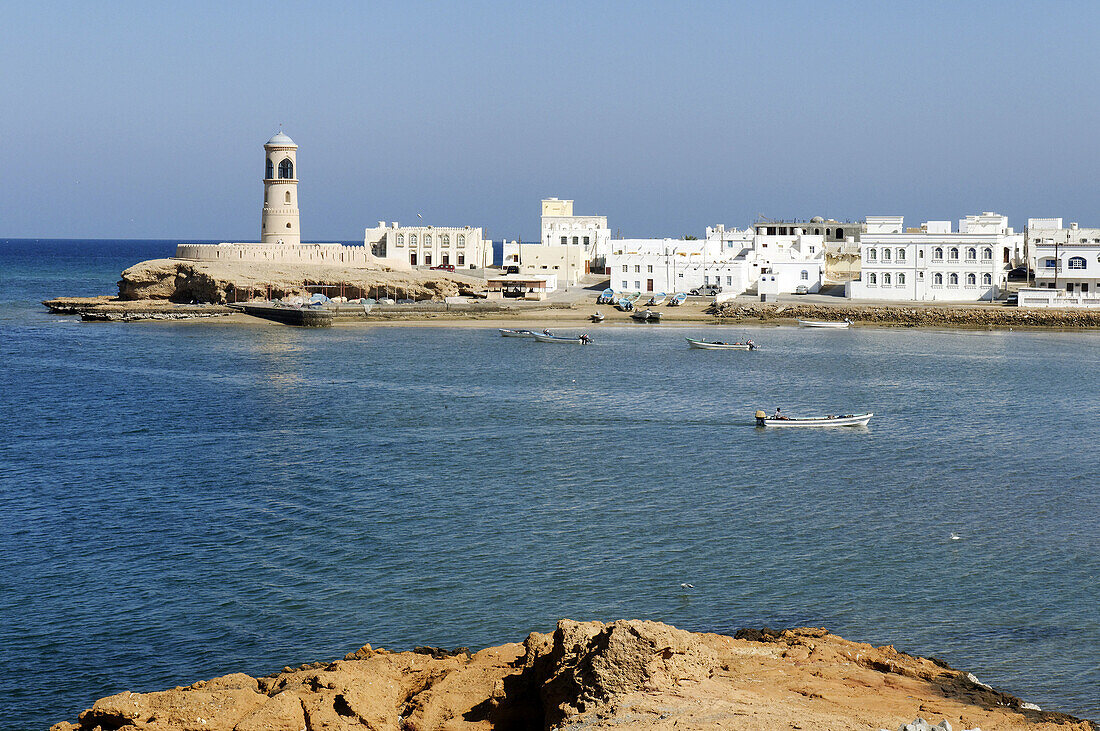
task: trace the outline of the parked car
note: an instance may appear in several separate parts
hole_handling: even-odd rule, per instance
[[[805,285],[798,285],[795,290],[793,294],[800,295],[804,295],[809,293],[809,288]]]
[[[414,304],[414,300],[405,298],[401,299],[396,300],[396,304]]]
[[[1033,275],[1033,271],[1025,266],[1020,266],[1011,270],[1008,274],[1008,281],[1028,281]]]
[[[1013,306],[1018,306],[1018,293],[1012,293],[1007,296],[1006,301],[1006,305]]]
[[[716,295],[722,291],[720,286],[714,285],[706,285],[704,286],[689,290],[689,294],[695,296],[712,296]]]
[[[448,264],[439,265],[430,267],[431,270],[439,270],[451,272],[455,272],[455,266]]]

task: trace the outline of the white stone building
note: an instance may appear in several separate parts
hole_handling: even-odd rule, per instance
[[[457,269],[483,268],[492,264],[492,242],[484,240],[482,227],[469,227],[402,226],[397,222],[388,224],[384,221],[379,221],[378,227],[365,229],[364,245],[378,258],[388,263],[394,262],[415,267],[453,266]]]
[[[705,286],[715,286],[728,296],[754,291],[762,273],[774,274],[779,292],[789,293],[804,285],[809,293],[820,290],[825,258],[825,248],[822,236],[798,233],[776,234],[757,234],[750,230],[727,229],[720,225],[706,230],[706,237],[701,240],[666,239],[615,239],[611,241],[612,250],[607,259],[611,289],[622,292],[684,292]]]
[[[902,216],[867,216],[865,230],[861,237],[861,278],[846,284],[846,296],[855,299],[917,301],[978,301],[998,296],[1007,287],[1007,274],[1022,258],[1023,234],[1017,234],[1008,226],[1007,217],[987,212],[959,220],[959,231],[953,232],[951,221],[931,221],[923,223],[919,229],[904,229]]]
[[[565,245],[552,245],[529,243],[503,242],[503,271],[523,275],[553,275],[555,279],[555,286],[550,287],[548,291],[553,291],[557,284],[567,288],[576,285],[587,270],[583,249],[579,246]]]
[[[573,214],[573,201],[549,198],[542,200],[541,233],[540,243],[544,245],[577,246],[582,250],[584,261],[588,263],[590,269],[598,271],[605,265],[605,258],[610,250],[611,233],[608,228],[606,216],[577,216]]]
[[[1082,228],[1075,222],[1063,227],[1061,218],[1048,219],[1029,219],[1026,233],[1030,258],[1034,261],[1035,288],[1021,288],[1019,295],[1019,306],[1060,307],[1100,307],[1100,228]]]

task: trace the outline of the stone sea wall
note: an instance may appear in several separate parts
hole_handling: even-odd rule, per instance
[[[741,303],[731,302],[712,306],[709,312],[721,320],[744,320],[763,321],[800,319],[840,321],[846,318],[853,322],[891,326],[926,327],[938,326],[953,327],[1010,328],[1015,327],[1100,328],[1100,310],[1036,309],[1002,306],[932,306],[897,304],[893,305]]]

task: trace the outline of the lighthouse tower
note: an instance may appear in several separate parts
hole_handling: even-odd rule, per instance
[[[264,183],[264,202],[261,224],[261,242],[276,244],[300,244],[299,214],[297,192],[296,145],[291,138],[280,131],[265,144],[266,164]]]

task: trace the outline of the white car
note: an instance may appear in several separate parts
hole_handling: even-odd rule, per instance
[[[796,288],[794,293],[798,295],[804,295],[809,293],[808,287],[805,285],[798,285]]]

